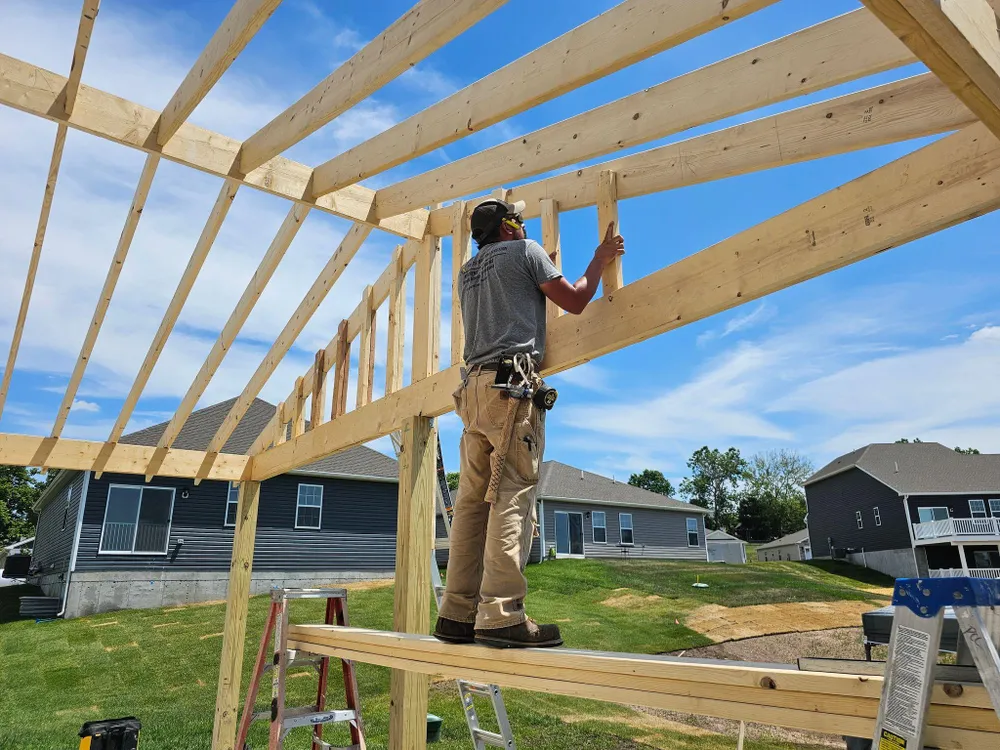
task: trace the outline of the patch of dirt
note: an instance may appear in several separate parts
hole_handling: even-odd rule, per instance
[[[192,603],[162,610],[162,613],[168,613],[185,610],[189,608],[198,607],[203,607],[226,604],[226,600],[209,600],[211,601],[199,602],[192,602]]]
[[[152,625],[152,628],[157,629],[180,624],[180,621],[171,621],[173,622],[161,623]]]
[[[605,715],[574,714],[560,717],[564,723],[571,724],[589,721],[609,722],[611,721],[637,729],[648,730],[667,730],[693,736],[709,736],[719,734],[714,731],[647,713],[642,712],[633,708],[634,713],[623,717],[609,717]],[[652,738],[643,738],[635,737],[636,741],[647,742]]]
[[[649,607],[662,601],[661,597],[656,595],[641,596],[634,594],[626,594],[612,597],[601,602],[602,605],[619,609],[640,609]]]
[[[130,643],[117,646],[107,646],[103,648],[107,652],[114,652],[122,648],[134,647],[138,647],[140,645],[134,641]]]
[[[391,578],[387,579],[380,579],[368,581],[362,581],[347,583],[338,583],[320,584],[316,588],[342,588],[351,591],[363,591],[391,587],[394,583],[394,579]]]
[[[112,621],[108,621],[96,623],[89,626],[92,628],[96,628],[114,625],[120,624],[118,620],[114,620]]]
[[[216,633],[206,634],[199,637],[200,640],[204,640],[209,638],[220,637],[224,635],[223,631]]]
[[[672,655],[745,661],[794,664],[799,657],[863,659],[862,628],[853,627],[798,633],[789,633],[750,638],[711,645],[672,653]]]
[[[856,626],[860,623],[861,614],[875,608],[869,601],[834,601],[830,602],[809,602],[770,604],[731,608],[716,604],[702,605],[686,617],[684,625],[718,642],[775,634],[804,632]]]

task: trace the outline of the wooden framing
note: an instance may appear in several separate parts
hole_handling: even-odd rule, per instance
[[[862,0],[868,6],[376,191],[356,183],[771,4],[770,0],[628,0],[313,170],[278,155],[503,5],[506,0],[423,0],[303,98],[243,143],[194,126],[185,120],[277,7],[279,0],[238,0],[164,110],[160,113],[81,84],[81,73],[99,2],[85,0],[68,78],[0,54],[0,103],[57,123],[55,142],[23,294],[0,390],[0,413],[7,400],[69,127],[148,154],[118,246],[49,438],[0,433],[0,463],[241,482],[212,747],[232,749],[260,481],[399,430],[402,437],[394,627],[405,634],[303,626],[292,628],[293,645],[391,667],[390,750],[423,750],[428,674],[473,678],[502,685],[862,736],[871,726],[880,680],[742,666],[724,667],[629,655],[461,650],[419,636],[430,626],[428,559],[433,541],[435,417],[451,410],[464,346],[457,274],[471,252],[468,221],[472,194],[488,190],[509,200],[525,200],[527,218],[541,217],[543,243],[561,264],[560,215],[596,206],[599,236],[629,198],[890,143],[957,131],[826,194],[625,285],[619,263],[603,276],[604,294],[577,317],[549,308],[544,374],[555,373],[1000,208],[1000,41],[994,0]],[[93,351],[161,157],[223,178],[219,194],[107,441],[70,440],[60,437]],[[291,201],[289,212],[156,447],[119,442],[241,185],[248,185]],[[313,206],[353,224],[270,348],[205,452],[171,447]],[[293,387],[246,456],[222,452],[241,419],[369,234],[377,227],[404,238],[389,263]],[[607,155],[768,105],[915,62],[925,62],[932,71],[615,159]],[[966,690],[960,700],[936,693],[931,740],[953,750],[995,745],[1000,727],[979,690]],[[452,366],[440,372],[441,240],[452,236]],[[373,401],[376,311],[388,302],[386,395]],[[414,269],[412,383],[404,387],[406,275]],[[356,405],[347,411],[352,341],[359,345]],[[532,176],[603,156],[602,162],[525,183]],[[329,422],[325,420],[328,372],[334,370]],[[778,687],[760,690],[761,669]]]

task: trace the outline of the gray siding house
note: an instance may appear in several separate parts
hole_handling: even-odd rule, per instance
[[[937,443],[871,444],[835,459],[805,481],[809,534],[815,557],[842,557],[897,577],[964,575],[1000,578],[1000,454],[964,455]]]
[[[792,533],[766,544],[760,545],[757,549],[757,555],[758,561],[802,561],[812,559],[812,555],[808,529],[803,529]]]
[[[35,506],[39,514],[30,578],[49,596],[58,597],[64,616],[73,617],[114,609],[152,607],[225,598],[236,513],[237,492],[231,483],[207,480],[196,486],[192,480],[157,477],[147,484],[141,476],[106,473],[98,480],[92,471],[61,471]],[[262,482],[252,585],[253,593],[263,593],[273,585],[297,585],[392,577],[394,566],[398,473],[395,459],[362,446]],[[233,404],[231,400],[192,413],[175,444],[180,448],[204,449]],[[223,450],[234,453],[245,453],[272,416],[276,407],[257,399]],[[165,423],[122,437],[122,443],[156,445]]]

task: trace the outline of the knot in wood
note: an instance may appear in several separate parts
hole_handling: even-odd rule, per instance
[[[766,677],[761,678],[759,685],[763,688],[771,690],[776,689],[776,684],[772,677],[764,676]]]

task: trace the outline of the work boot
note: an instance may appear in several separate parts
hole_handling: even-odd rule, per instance
[[[475,639],[474,623],[470,622],[466,623],[438,617],[433,635],[439,640],[450,643],[461,644],[469,644],[474,643]]]
[[[475,629],[475,643],[500,648],[552,647],[559,646],[563,643],[558,626],[553,624],[547,624],[539,625],[529,618],[524,622],[508,627],[492,629]]]

